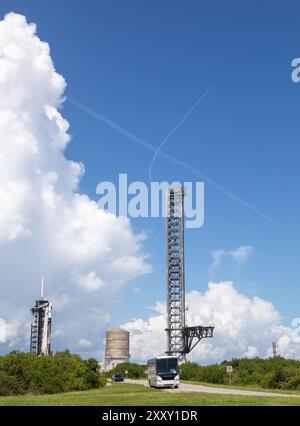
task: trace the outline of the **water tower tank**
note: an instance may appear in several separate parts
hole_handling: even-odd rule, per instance
[[[120,362],[124,362],[129,361],[129,332],[124,329],[113,329],[106,332],[105,358],[107,360],[115,361]]]

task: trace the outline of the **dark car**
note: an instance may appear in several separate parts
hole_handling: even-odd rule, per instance
[[[124,382],[124,377],[120,374],[115,374],[113,375],[111,380],[114,382]]]

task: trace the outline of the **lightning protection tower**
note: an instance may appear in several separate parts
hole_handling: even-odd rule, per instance
[[[179,357],[180,359],[185,360],[186,356],[197,344],[203,338],[213,337],[213,333],[214,327],[205,327],[201,326],[187,327],[185,316],[185,287],[184,264],[184,187],[178,187],[174,188],[169,188],[167,194],[167,329],[167,349],[166,354]]]
[[[277,345],[276,341],[273,341],[272,344],[272,349],[274,359],[276,356],[277,358]]]
[[[41,295],[40,299],[35,301],[35,304],[31,311],[33,315],[33,321],[31,325],[31,329],[30,352],[31,352],[38,356],[43,355],[47,355],[51,354],[50,346],[51,342],[51,321],[52,305],[48,300],[44,300],[44,279],[42,276],[41,289]]]

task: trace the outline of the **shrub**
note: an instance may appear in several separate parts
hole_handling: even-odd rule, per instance
[[[6,372],[0,371],[0,396],[16,395],[24,393],[22,388],[20,388],[17,378],[17,377],[13,376],[9,376]]]
[[[128,371],[127,376],[129,378],[145,378],[145,374],[146,366],[133,363],[125,362],[126,363],[121,363],[117,365],[114,369],[110,371],[109,376],[113,375],[114,374],[121,374],[125,376],[125,371]]]
[[[32,354],[17,352],[13,352],[7,355],[0,357],[0,395],[22,394],[26,393],[47,394],[96,388],[104,385],[103,379],[101,379],[97,360],[91,358],[85,361],[78,355],[73,355],[67,350],[62,352],[58,352],[53,356],[45,356],[37,357]]]

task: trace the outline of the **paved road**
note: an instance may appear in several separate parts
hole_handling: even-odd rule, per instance
[[[268,392],[259,391],[243,390],[225,388],[205,386],[201,385],[195,384],[180,383],[179,389],[166,389],[167,391],[172,392],[195,392],[215,394],[223,394],[245,396],[262,396],[267,397],[265,396],[272,397],[293,397],[300,398],[300,395],[292,394],[288,394]],[[145,380],[141,380],[127,379],[125,383],[134,384],[141,384],[148,387],[148,382]]]

